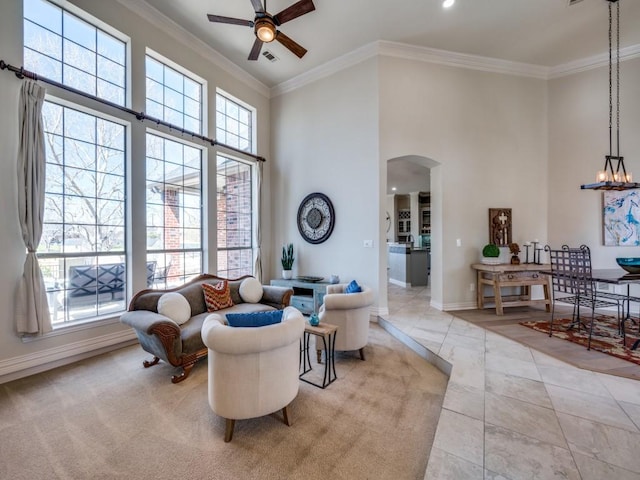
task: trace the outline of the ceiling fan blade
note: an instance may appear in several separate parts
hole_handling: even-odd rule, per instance
[[[256,13],[261,12],[265,12],[265,10],[261,0],[250,0]]]
[[[210,22],[222,23],[238,25],[253,27],[254,23],[250,20],[246,20],[229,17],[221,16],[217,15],[207,14],[207,16]]]
[[[305,14],[315,10],[315,7],[312,0],[301,0],[286,8],[282,11],[274,16],[273,18],[276,24],[277,25],[281,25],[298,17]]]
[[[263,43],[263,41],[256,37],[256,39],[251,50],[249,55],[248,60],[252,60],[254,61],[258,59]]]
[[[307,52],[307,50],[287,36],[278,30],[276,33],[276,40],[278,41],[287,48],[293,53],[301,59]]]

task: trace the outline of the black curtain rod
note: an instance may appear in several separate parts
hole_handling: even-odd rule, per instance
[[[16,76],[21,79],[27,78],[47,83],[54,86],[92,100],[96,101],[134,116],[140,121],[148,121],[168,128],[171,130],[175,130],[184,135],[189,135],[194,138],[210,144],[215,147],[218,146],[236,153],[253,158],[258,161],[266,161],[265,158],[222,143],[197,133],[186,130],[185,129],[148,115],[143,112],[137,112],[128,108],[98,97],[39,75],[33,72],[26,70],[22,67],[19,68],[0,60],[0,70],[7,70],[15,73]]]

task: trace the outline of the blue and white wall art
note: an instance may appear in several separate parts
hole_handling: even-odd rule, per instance
[[[640,246],[640,191],[636,190],[628,190],[626,191],[608,191],[604,192],[604,242],[605,246]]]

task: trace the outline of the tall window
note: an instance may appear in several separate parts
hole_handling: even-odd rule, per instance
[[[45,0],[24,0],[24,65],[26,69],[79,90],[120,105],[124,105],[126,96],[126,44],[121,34],[115,36],[64,9]]]
[[[147,211],[147,269],[154,268],[153,283],[154,287],[161,288],[177,285],[202,272],[202,151],[197,148],[147,132],[146,169],[147,174],[146,187]]]
[[[201,134],[203,130],[203,88],[202,83],[195,80],[192,74],[186,75],[178,70],[178,66],[173,67],[168,65],[169,61],[162,61],[150,55],[146,55],[146,107],[148,115],[163,120],[176,126],[195,133]]]
[[[253,151],[252,133],[253,117],[253,111],[228,97],[228,96],[218,93],[216,97],[216,140],[221,143],[249,152]]]
[[[253,262],[254,254],[253,250],[252,185],[252,167],[248,164],[219,155],[217,159],[217,255],[218,275],[230,278],[237,278],[243,275],[253,275]]]
[[[125,310],[126,272],[125,214],[126,210],[125,181],[125,126],[105,118],[47,101],[43,108],[46,148],[46,178],[43,235],[37,252],[48,292],[53,325]]]

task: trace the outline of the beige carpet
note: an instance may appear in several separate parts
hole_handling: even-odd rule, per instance
[[[174,369],[164,363],[145,370],[140,363],[148,356],[137,345],[0,386],[0,479],[239,479],[423,479],[448,379],[443,374],[373,323],[366,362],[359,360],[357,353],[338,354],[336,365],[338,380],[324,390],[301,382],[299,394],[290,407],[291,428],[280,422],[280,414],[257,419],[237,421],[232,443],[223,443],[224,421],[210,410],[207,400],[207,360],[198,363],[185,383],[174,385],[169,381]]]

